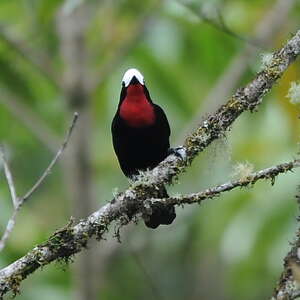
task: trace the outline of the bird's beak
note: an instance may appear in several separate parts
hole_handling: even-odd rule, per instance
[[[133,76],[129,84],[130,85],[139,84],[140,82],[136,76]]]

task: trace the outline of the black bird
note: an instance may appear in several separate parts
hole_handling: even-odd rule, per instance
[[[118,108],[113,120],[111,129],[114,149],[123,173],[129,178],[134,179],[134,175],[138,174],[140,170],[152,169],[168,156],[170,149],[169,139],[170,133],[170,127],[166,116],[162,108],[152,102],[149,92],[145,84],[143,76],[137,69],[130,69],[125,72],[122,81],[122,88]],[[144,219],[146,226],[152,228],[156,228],[162,224],[167,225],[172,223],[176,216],[174,206],[159,204],[152,208],[152,214]],[[164,187],[162,187],[160,197],[167,197],[168,195]]]

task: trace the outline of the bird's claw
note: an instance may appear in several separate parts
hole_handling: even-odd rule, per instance
[[[168,153],[170,156],[171,154],[176,156],[177,157],[178,157],[183,161],[187,160],[186,159],[186,151],[185,147],[181,146],[174,148],[169,148]]]

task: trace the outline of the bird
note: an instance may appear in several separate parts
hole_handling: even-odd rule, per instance
[[[143,76],[140,71],[134,68],[130,68],[125,73],[122,79],[122,84],[119,103],[114,117],[112,122],[111,129],[113,146],[121,169],[125,176],[134,181],[139,172],[154,168],[169,155],[171,150],[169,140],[171,131],[167,117],[163,109],[152,101],[149,91],[146,86]],[[173,205],[169,205],[158,203],[152,207],[151,215],[143,216],[146,227],[154,229],[161,225],[170,225],[176,217],[175,209]],[[166,190],[163,185],[160,189],[160,197],[163,198],[169,197]]]

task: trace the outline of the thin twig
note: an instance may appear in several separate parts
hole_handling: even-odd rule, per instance
[[[13,213],[8,222],[6,228],[0,241],[0,253],[3,250],[10,235],[15,225],[16,219],[17,214],[19,210],[19,206],[15,209],[14,209]]]
[[[0,155],[3,163],[4,171],[6,177],[10,192],[13,204],[15,209],[17,208],[18,204],[18,198],[16,192],[15,186],[12,174],[9,166],[6,160],[4,152],[3,146],[0,146]]]
[[[41,176],[36,182],[33,186],[20,200],[20,205],[21,205],[38,189],[45,179],[50,173],[53,167],[54,166],[66,147],[68,143],[73,130],[77,121],[78,117],[78,113],[76,112],[75,111],[72,122],[69,128],[65,139],[63,143],[51,162],[47,168]]]
[[[300,167],[300,160],[298,159],[291,162],[281,164],[255,172],[250,174],[245,178],[240,179],[232,181],[210,188],[204,190],[200,192],[184,195],[180,195],[175,197],[171,197],[163,199],[151,199],[152,205],[156,202],[163,202],[167,204],[178,205],[186,204],[199,203],[207,199],[213,198],[219,195],[224,192],[230,191],[238,187],[245,187],[250,185],[254,185],[258,180],[267,179],[271,180],[271,183],[274,184],[275,178],[277,175],[291,171],[296,168]]]
[[[10,235],[15,225],[16,216],[19,209],[19,200],[17,196],[14,182],[13,177],[8,164],[5,158],[4,150],[2,146],[0,148],[0,153],[4,168],[5,177],[6,177],[10,192],[14,208],[13,214],[12,215],[8,222],[4,233],[1,239],[0,240],[0,252],[4,249],[6,242]]]
[[[14,209],[13,213],[8,222],[4,233],[0,241],[0,252],[5,248],[6,242],[10,235],[15,225],[18,212],[25,201],[29,199],[36,190],[38,189],[45,179],[50,173],[53,167],[56,163],[66,147],[68,143],[73,130],[78,118],[78,114],[77,111],[74,115],[72,122],[68,130],[66,137],[57,153],[47,168],[42,175],[36,182],[30,190],[22,197],[18,198],[16,194],[15,188],[10,170],[4,156],[3,150],[0,148],[0,154],[2,158],[4,166],[5,173],[11,194],[14,204]]]
[[[227,34],[230,36],[247,43],[250,45],[262,50],[263,46],[260,42],[254,38],[251,38],[245,37],[235,32],[231,29],[229,28],[224,19],[219,9],[215,9],[217,10],[217,18],[214,18],[209,16],[204,12],[202,8],[199,9],[192,4],[184,3],[180,1],[177,2],[189,9],[193,14],[199,18],[204,22],[208,24],[214,28]]]

